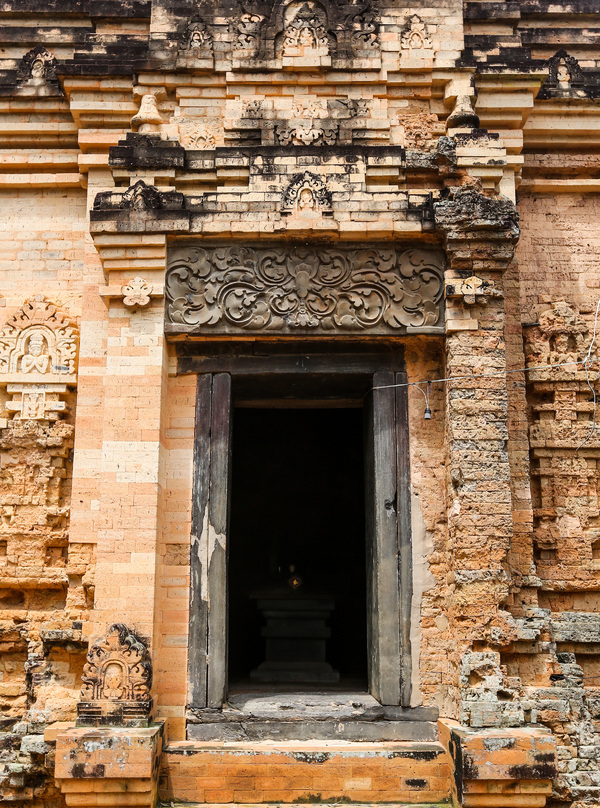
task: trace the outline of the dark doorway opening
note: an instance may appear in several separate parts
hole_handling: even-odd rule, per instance
[[[233,421],[231,512],[229,555],[229,688],[245,687],[251,682],[250,674],[265,661],[265,639],[261,634],[266,614],[259,609],[261,593],[292,591],[295,577],[302,580],[297,592],[306,598],[315,593],[334,601],[334,607],[326,619],[332,635],[326,640],[326,660],[341,676],[337,688],[367,689],[366,583],[363,433],[363,411],[359,408],[306,408],[298,409],[236,408]],[[306,689],[306,685],[292,683],[263,685],[265,690]]]

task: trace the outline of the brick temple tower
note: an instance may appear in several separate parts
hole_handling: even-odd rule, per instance
[[[600,805],[600,344],[600,6],[597,0],[211,0],[3,0],[0,7],[0,801],[18,808],[109,806],[341,803],[504,808],[583,808]]]

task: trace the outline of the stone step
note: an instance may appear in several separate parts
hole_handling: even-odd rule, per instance
[[[321,805],[350,802],[361,805],[391,804],[434,805],[450,800],[451,762],[443,746],[438,742],[419,742],[393,741],[381,742],[307,741],[213,742],[183,741],[169,744],[163,752],[160,791],[160,798],[167,803],[174,798],[203,806],[221,804],[248,805],[314,803]]]
[[[186,803],[179,808],[265,808],[264,804],[258,803]],[[269,808],[306,808],[306,803],[275,803],[269,805]],[[448,802],[438,803],[417,803],[422,808],[449,808]],[[381,803],[352,803],[352,808],[381,808]],[[390,805],[386,805],[385,808],[415,808],[415,803],[396,803]],[[340,808],[339,803],[319,803],[320,808]],[[159,802],[159,808],[172,808],[172,802]]]
[[[200,711],[188,717],[188,739],[203,741],[289,740],[294,741],[320,740],[325,741],[437,741],[437,711],[430,708],[385,707],[367,693],[338,691],[328,692],[307,692],[278,693],[242,692],[231,694],[222,711]]]

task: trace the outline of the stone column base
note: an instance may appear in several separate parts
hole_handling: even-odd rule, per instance
[[[511,728],[469,728],[449,719],[441,719],[438,723],[440,740],[449,751],[454,763],[453,799],[456,805],[473,808],[543,808],[552,789],[552,780],[556,775],[556,743],[551,731],[541,726]]]
[[[144,806],[151,808],[156,803],[158,773],[164,733],[164,721],[157,721],[147,728],[72,728],[60,734],[56,740],[56,756],[55,779],[63,794],[67,806],[78,806],[123,808],[127,806]]]

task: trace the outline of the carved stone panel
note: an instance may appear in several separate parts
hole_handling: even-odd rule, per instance
[[[152,700],[150,693],[152,674],[150,656],[146,646],[126,625],[117,623],[111,626],[105,636],[92,645],[88,653],[82,676],[83,686],[78,707],[78,723],[82,725],[120,725],[125,724],[141,726],[147,722],[151,714]]]
[[[41,295],[37,295],[26,302],[8,321],[0,332],[0,377],[5,377],[10,381],[47,381],[49,377],[62,381],[75,381],[78,340],[78,330],[69,315],[45,299]]]
[[[366,334],[385,335],[442,330],[444,321],[443,298],[444,257],[441,251],[433,249],[358,246],[336,247],[312,245],[283,247],[279,245],[252,248],[240,245],[216,246],[191,245],[175,248],[170,252],[166,280],[167,333],[222,334],[256,332],[302,335]]]

